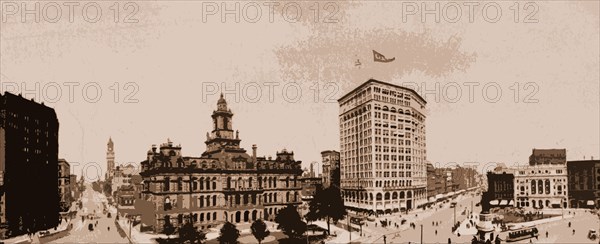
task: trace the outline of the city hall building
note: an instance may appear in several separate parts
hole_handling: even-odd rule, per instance
[[[345,204],[349,208],[356,211],[371,213],[386,213],[413,209],[427,203],[426,154],[426,101],[418,94],[414,90],[376,80],[370,79],[339,99],[340,147],[341,182]]]
[[[284,149],[276,154],[275,158],[257,157],[257,148],[254,144],[251,156],[240,145],[239,133],[233,130],[232,123],[233,113],[228,109],[226,101],[221,94],[217,110],[212,113],[213,131],[205,137],[206,151],[198,157],[186,157],[181,154],[181,147],[169,141],[161,145],[158,149],[154,146],[147,153],[147,159],[141,163],[142,168],[143,186],[142,198],[154,207],[149,220],[144,222],[151,222],[156,232],[161,232],[166,223],[176,227],[191,220],[196,227],[203,229],[214,227],[226,221],[233,223],[250,223],[257,219],[273,220],[280,209],[289,204],[297,206],[301,204],[300,193],[301,189],[300,178],[302,174],[301,161],[295,161],[293,152]]]

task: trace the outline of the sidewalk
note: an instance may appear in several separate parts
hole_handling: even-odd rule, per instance
[[[30,237],[26,234],[19,236],[13,237],[9,239],[1,240],[0,241],[1,242],[8,244],[25,243],[40,243],[39,237],[39,232],[32,236],[33,240],[29,238]],[[42,237],[51,235],[64,231],[66,231],[70,222],[66,221],[62,221],[60,225],[56,227],[56,230],[53,228],[47,230],[45,230],[50,232]]]
[[[164,234],[156,234],[146,233],[140,232],[140,228],[141,224],[138,224],[131,229],[131,239],[130,241],[134,243],[156,243],[155,239],[161,238],[166,239],[167,239],[168,236]],[[125,218],[120,218],[117,222],[117,223],[122,230],[129,235],[130,225]]]

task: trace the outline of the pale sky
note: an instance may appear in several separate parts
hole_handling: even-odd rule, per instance
[[[72,162],[87,163],[96,162],[105,170],[106,144],[110,136],[114,140],[117,163],[138,163],[144,160],[151,145],[166,142],[167,138],[182,146],[184,155],[199,156],[205,149],[206,132],[212,129],[211,116],[222,88],[234,91],[225,95],[234,114],[233,127],[239,131],[243,147],[250,151],[252,144],[258,144],[258,154],[269,156],[284,148],[295,151],[296,160],[302,160],[306,168],[311,161],[320,161],[320,151],[339,149],[338,108],[337,99],[370,77],[399,85],[424,87],[432,93],[437,83],[441,97],[436,101],[435,94],[422,94],[428,102],[427,129],[427,158],[433,163],[495,162],[526,163],[533,148],[567,148],[567,159],[600,158],[599,7],[596,1],[543,1],[527,7],[521,2],[517,24],[511,2],[499,2],[502,13],[498,22],[492,23],[482,18],[482,3],[475,8],[473,22],[469,21],[467,6],[462,5],[462,15],[455,24],[449,22],[456,14],[446,0],[440,3],[446,13],[437,24],[432,14],[422,22],[420,12],[403,20],[402,2],[384,1],[334,2],[333,7],[318,1],[320,11],[315,24],[315,2],[297,2],[302,16],[293,24],[294,8],[275,7],[273,21],[269,20],[269,8],[262,2],[240,2],[240,22],[236,23],[233,15],[226,15],[224,24],[220,14],[203,16],[216,3],[221,11],[221,2],[203,2],[195,1],[154,1],[136,2],[137,9],[120,5],[119,22],[114,22],[113,2],[98,2],[103,14],[97,23],[86,22],[81,15],[82,5],[76,6],[73,23],[69,22],[68,7],[62,5],[62,14],[56,23],[49,22],[55,15],[53,6],[46,6],[49,12],[36,23],[30,14],[23,23],[20,13],[3,1],[0,29],[0,77],[2,91],[34,90],[37,83],[40,95],[24,94],[55,108],[60,122],[60,157]],[[373,63],[372,49],[397,60],[389,63]],[[133,11],[138,23],[123,23],[123,19]],[[95,97],[95,83],[103,93],[97,102],[88,102]],[[261,8],[260,18],[253,24],[256,6]],[[299,101],[294,101],[296,86],[302,91]],[[495,88],[500,88],[502,95],[494,103]],[[88,98],[82,95],[83,86],[88,86]],[[222,2],[235,10],[234,1]],[[488,98],[482,95],[483,87],[488,87]],[[70,102],[69,83],[75,92]],[[88,10],[88,18],[94,18],[94,10]],[[535,23],[523,23],[528,15]],[[470,85],[474,92],[471,103],[469,96]],[[81,165],[71,169],[78,175]],[[463,95],[456,99],[457,86]],[[58,86],[62,96],[55,99]],[[261,97],[255,97],[257,89],[263,93]],[[494,8],[487,13],[494,18]],[[118,90],[118,102],[113,101]]]

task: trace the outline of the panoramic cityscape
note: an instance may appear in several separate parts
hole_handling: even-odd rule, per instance
[[[188,156],[182,154],[182,146],[168,139],[159,145],[152,143],[140,164],[117,164],[119,145],[109,137],[106,146],[106,174],[102,180],[86,181],[84,172],[78,176],[72,173],[67,159],[58,158],[58,120],[54,109],[8,92],[1,96],[1,151],[2,235],[5,243],[68,243],[92,241],[102,243],[270,243],[274,242],[295,243],[431,243],[446,239],[448,243],[497,243],[518,241],[525,242],[581,243],[594,242],[598,238],[595,226],[600,226],[600,159],[566,161],[567,149],[533,149],[526,165],[511,168],[501,163],[482,175],[476,167],[437,167],[427,161],[426,142],[427,102],[414,90],[382,81],[370,79],[339,98],[340,148],[323,148],[321,162],[314,162],[304,169],[292,149],[283,148],[271,156],[260,156],[259,145],[253,145],[250,153],[240,146],[240,132],[233,125],[235,108],[221,92],[211,116],[213,129],[202,139],[206,146],[204,153]],[[35,176],[36,185],[21,182]],[[44,197],[44,204],[39,205],[33,198]],[[571,235],[560,234],[564,229],[573,230]],[[24,191],[36,194],[18,194]]]
[[[0,0],[0,244],[74,243],[115,244],[399,244],[600,243],[600,5],[599,0],[537,1],[433,1],[359,0],[313,1],[101,0],[44,1],[40,0]]]

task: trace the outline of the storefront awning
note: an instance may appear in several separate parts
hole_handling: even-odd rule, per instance
[[[490,200],[490,205],[498,205],[499,203],[499,201],[497,200],[492,200],[491,202]]]
[[[588,206],[594,206],[595,204],[593,200],[588,200],[587,203]]]
[[[508,205],[508,201],[506,200],[501,200],[499,204],[500,205]]]

